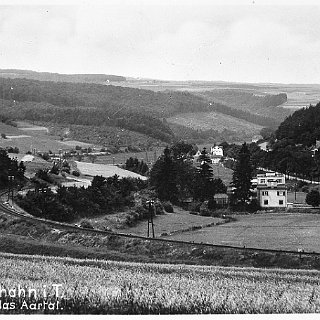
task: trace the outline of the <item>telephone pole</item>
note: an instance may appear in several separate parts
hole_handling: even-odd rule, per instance
[[[151,227],[152,233],[152,237],[155,238],[154,226],[153,219],[153,213],[155,210],[154,204],[154,200],[150,200],[146,202],[149,206],[149,210],[148,225],[148,230],[147,237],[150,237],[150,225]]]

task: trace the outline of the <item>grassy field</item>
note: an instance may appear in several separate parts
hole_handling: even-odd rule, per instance
[[[265,213],[267,214],[243,215],[235,216],[237,221],[226,224],[183,233],[170,236],[170,239],[175,239],[188,241],[203,242],[226,245],[241,246],[259,248],[289,250],[297,250],[300,248],[306,251],[311,251],[320,252],[319,244],[320,240],[320,214],[303,214]]]
[[[150,164],[156,161],[163,153],[165,146],[161,147],[154,147],[152,151],[134,152],[124,152],[115,154],[99,156],[98,157],[95,162],[95,163],[104,164],[124,164],[129,157],[136,158],[140,161],[142,160],[147,163]]]
[[[249,268],[204,267],[180,265],[166,265],[60,258],[1,254],[0,264],[1,272],[0,280],[3,287],[8,289],[15,288],[16,297],[8,297],[8,290],[6,295],[7,301],[13,303],[11,313],[41,313],[106,314],[202,314],[259,313],[314,313],[320,311],[320,302],[319,271],[282,270],[274,269],[269,270]],[[27,296],[19,299],[18,286],[26,289]],[[36,296],[32,300],[28,295],[30,289],[36,289]],[[40,309],[35,311],[30,310],[32,301]],[[43,302],[52,302],[51,310]],[[1,314],[10,313],[2,308]],[[47,297],[42,292],[45,285]]]
[[[170,233],[174,232],[181,231],[195,227],[201,227],[205,226],[224,222],[224,220],[220,218],[208,217],[192,215],[178,207],[174,207],[174,213],[168,213],[161,215],[157,215],[154,219],[154,224],[155,236],[157,237],[164,233]],[[131,227],[127,227],[125,230],[126,233],[135,234],[143,236],[147,236],[147,220],[138,222],[135,226]],[[116,222],[117,216],[116,214],[114,215],[108,215],[105,217],[103,222],[109,224],[109,225]],[[98,224],[103,225],[98,219]]]
[[[126,177],[139,178],[143,180],[148,179],[145,177],[130,171],[122,169],[116,166],[110,165],[106,165],[93,163],[89,163],[76,161],[77,168],[79,169],[82,175],[88,175],[90,176],[101,175],[104,177],[110,177],[116,174],[121,178]]]
[[[263,127],[243,120],[242,120],[229,116],[218,113],[212,112],[201,112],[197,113],[182,113],[175,116],[167,119],[168,122],[176,123],[182,125],[193,128],[193,129],[206,130],[213,129],[221,132],[225,129],[234,131],[239,132],[243,131],[244,133],[249,134],[253,136],[259,133],[262,128]]]

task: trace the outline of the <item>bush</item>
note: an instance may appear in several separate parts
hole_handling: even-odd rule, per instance
[[[82,220],[80,224],[80,227],[84,228],[93,229],[94,229],[94,228],[90,222],[91,221],[86,220]]]
[[[191,202],[188,206],[188,211],[198,212],[198,213],[200,212],[200,208],[202,203],[200,202]]]
[[[72,175],[76,176],[77,177],[81,176],[80,175],[80,172],[79,172],[75,170],[73,172],[72,170]]]
[[[307,194],[306,199],[306,203],[315,207],[319,206],[320,202],[320,195],[318,190],[312,190]]]
[[[308,186],[304,185],[306,186],[303,186],[301,190],[303,190],[301,191],[306,193],[310,191],[309,190]]]
[[[1,138],[6,139],[7,139],[6,134],[2,133],[1,134]]]
[[[212,214],[212,212],[210,210],[206,209],[201,209],[200,211],[200,215],[203,216],[211,216]]]
[[[50,158],[49,154],[46,152],[40,155],[42,158],[43,159],[46,161],[48,161]]]
[[[163,207],[166,212],[169,213],[173,213],[174,211],[172,204],[169,202],[162,202]]]

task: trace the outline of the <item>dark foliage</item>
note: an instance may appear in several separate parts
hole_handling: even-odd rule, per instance
[[[131,158],[127,159],[125,164],[124,169],[137,173],[143,175],[147,175],[149,171],[148,165],[142,160],[140,161],[136,158],[129,157]]]
[[[132,192],[140,190],[146,187],[146,183],[139,179],[125,178],[119,179],[117,175],[107,178],[100,176],[95,176],[91,184],[88,188],[66,187],[59,187],[56,194],[52,192],[49,188],[41,188],[34,191],[29,191],[25,197],[20,196],[16,199],[20,206],[33,215],[46,218],[57,221],[72,221],[77,218],[82,217],[89,217],[102,214],[107,214],[116,210],[120,210],[125,207],[134,205]]]
[[[306,203],[315,207],[319,206],[320,202],[320,195],[318,190],[312,190],[307,194],[306,199]]]
[[[233,200],[236,204],[238,203],[244,207],[248,202],[250,198],[251,194],[251,181],[253,174],[253,167],[251,163],[250,152],[248,147],[245,142],[242,146],[240,151],[238,155],[236,165],[233,174],[232,184],[235,189],[233,195]]]
[[[6,150],[0,148],[0,189],[8,187],[9,181],[8,175],[9,176],[13,176],[14,178],[14,185],[16,185],[22,183],[24,178],[24,175],[26,168],[23,162],[18,163],[17,159],[11,159],[8,155]]]

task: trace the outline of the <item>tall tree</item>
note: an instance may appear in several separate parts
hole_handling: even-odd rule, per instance
[[[233,173],[232,185],[235,188],[234,193],[234,199],[242,205],[245,205],[247,201],[249,201],[250,197],[252,194],[251,189],[251,185],[252,187],[251,181],[253,174],[253,167],[251,163],[250,154],[248,147],[246,143],[244,143],[241,148],[237,158],[235,169]]]
[[[157,193],[159,197],[159,199],[164,200],[175,202],[177,201],[178,190],[177,185],[177,167],[175,162],[168,147],[164,148],[164,154],[156,161],[150,173],[150,182],[151,186],[154,186]]]

